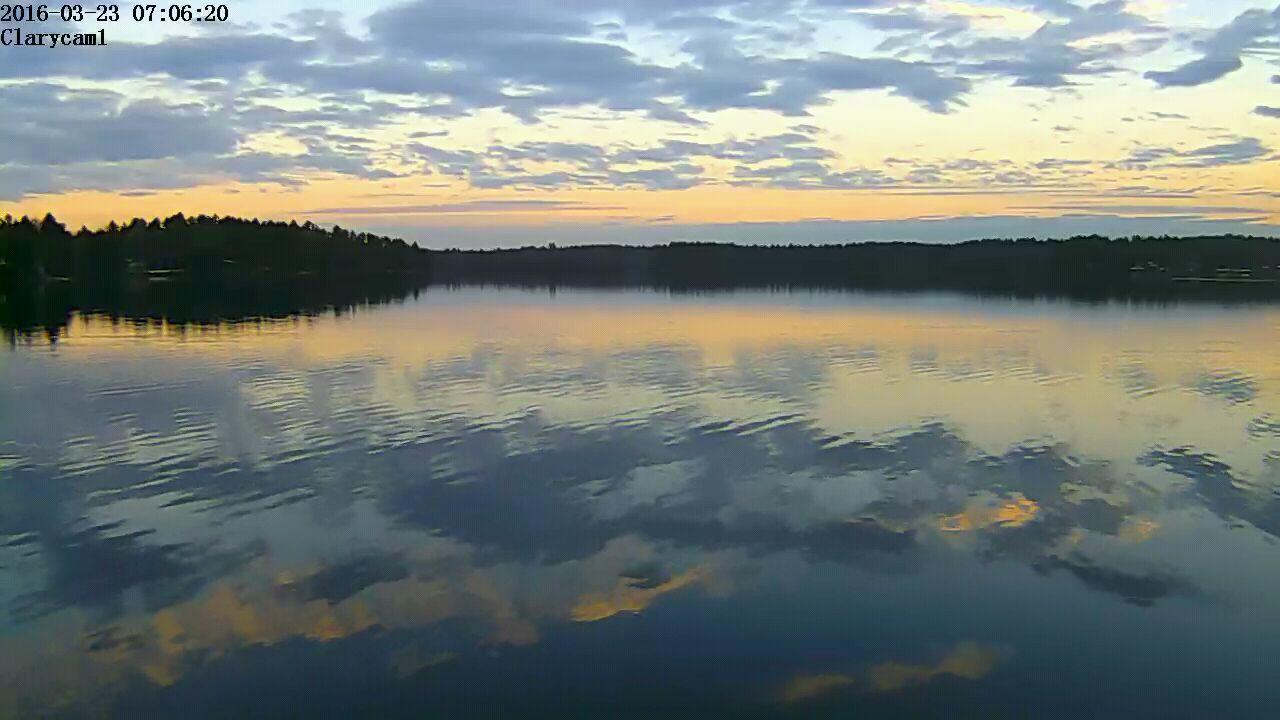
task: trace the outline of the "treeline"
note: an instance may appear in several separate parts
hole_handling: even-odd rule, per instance
[[[1227,235],[1188,238],[1079,236],[1064,240],[988,239],[952,244],[929,244],[902,242],[807,246],[744,246],[714,243],[680,243],[651,247],[595,246],[528,248],[492,251],[452,250],[433,254],[433,277],[436,282],[553,285],[557,284],[642,285],[682,289],[733,287],[814,287],[915,290],[930,289],[1015,295],[1116,296],[1172,296],[1202,292],[1211,284],[1215,293],[1280,294],[1280,239]]]
[[[116,284],[133,276],[180,276],[189,280],[245,280],[288,275],[361,276],[395,273],[424,273],[429,262],[428,253],[399,239],[349,231],[341,228],[324,229],[311,223],[277,222],[202,215],[190,219],[179,213],[163,220],[137,218],[122,226],[113,222],[98,231],[82,228],[74,234],[50,214],[39,220],[7,216],[0,221],[0,254],[6,287],[43,283],[53,280],[86,284]]]
[[[96,312],[124,318],[203,323],[315,313],[402,298],[428,282],[431,254],[399,239],[314,225],[201,215],[191,218],[178,214],[165,219],[136,219],[121,226],[114,222],[101,229],[72,232],[50,214],[39,220],[7,217],[0,220],[0,327],[10,339],[39,331],[55,334],[74,312]]]
[[[0,220],[0,325],[10,337],[40,329],[56,332],[75,311],[176,322],[213,322],[316,312],[402,298],[429,283],[537,286],[629,286],[689,290],[747,288],[813,288],[891,290],[940,290],[1023,297],[1050,296],[1089,299],[1175,300],[1189,298],[1256,301],[1280,301],[1280,238],[1236,236],[1108,238],[1094,235],[1059,240],[987,239],[948,245],[899,242],[806,246],[756,246],[681,242],[649,247],[605,245],[474,251],[427,251],[398,239],[314,225],[179,214],[166,219],[142,220],[72,233],[53,217]]]

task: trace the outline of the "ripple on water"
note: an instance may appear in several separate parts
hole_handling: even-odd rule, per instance
[[[445,696],[459,687],[528,698],[531,686],[558,698],[644,687],[648,700],[696,675],[708,715],[743,687],[763,687],[744,714],[772,714],[778,692],[796,715],[941,707],[930,703],[992,697],[990,708],[1059,706],[1077,695],[1108,699],[1127,688],[1126,672],[1164,678],[1160,698],[1196,688],[1231,688],[1233,698],[1269,695],[1268,667],[1280,644],[1257,620],[1272,610],[1280,511],[1273,339],[1239,339],[1243,325],[1161,324],[1165,309],[1118,332],[1108,310],[1080,309],[1065,326],[1036,314],[883,309],[752,308],[762,325],[717,321],[715,311],[742,317],[734,302],[675,298],[668,302],[699,320],[691,329],[665,306],[660,333],[546,333],[532,320],[487,338],[499,309],[429,303],[276,333],[116,337],[105,359],[71,334],[48,363],[19,348],[0,400],[54,398],[45,429],[0,437],[0,698],[26,693],[40,709],[58,697],[169,699],[185,705],[194,686],[213,698],[277,684],[296,666],[328,697]],[[580,328],[574,304],[498,293],[519,317]],[[75,685],[40,694],[27,677],[69,678]],[[642,310],[626,308],[617,323],[637,322]]]

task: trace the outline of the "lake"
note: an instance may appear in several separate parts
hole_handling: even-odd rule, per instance
[[[1280,697],[1274,671],[1280,643],[1280,305],[1093,303],[811,292],[676,294],[661,291],[431,289],[407,301],[325,316],[186,327],[75,317],[54,344],[37,338],[0,351],[0,716],[151,716],[660,717],[1272,717]]]

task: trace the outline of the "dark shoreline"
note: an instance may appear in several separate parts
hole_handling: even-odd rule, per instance
[[[1107,238],[1092,236],[1058,240],[980,240],[946,245],[915,243],[863,243],[840,245],[750,246],[708,243],[679,243],[648,247],[606,245],[475,251],[431,251],[432,281],[459,283],[493,282],[546,285],[652,286],[674,288],[760,287],[813,287],[900,290],[935,290],[1022,295],[1104,296],[1108,295],[1161,296],[1180,293],[1192,281],[1229,285],[1249,285],[1280,296],[1280,238],[1221,236],[1190,238]]]
[[[402,300],[428,287],[652,289],[677,293],[812,290],[902,293],[947,292],[985,298],[1052,299],[1083,302],[1258,304],[1280,302],[1280,238],[1234,236],[1125,238],[1079,237],[1063,240],[981,240],[945,245],[900,242],[835,245],[751,246],[709,243],[677,243],[655,246],[598,245],[497,250],[425,250],[400,240],[335,228],[202,216],[191,219],[180,216],[72,234],[50,217],[0,223],[0,329],[10,342],[43,334],[55,340],[74,314],[99,314],[121,319],[198,325],[315,315]]]

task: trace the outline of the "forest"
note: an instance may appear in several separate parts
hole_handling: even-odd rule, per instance
[[[741,288],[948,291],[997,296],[1156,301],[1198,299],[1254,302],[1280,300],[1280,238],[1228,235],[1197,237],[1100,237],[987,239],[947,244],[900,242],[768,246],[683,242],[652,246],[596,245],[485,250],[427,250],[399,239],[306,223],[177,214],[168,218],[112,223],[101,229],[71,232],[52,216],[0,220],[0,326],[10,339],[37,331],[56,333],[75,312],[178,323],[208,323],[325,312],[400,299],[429,285],[644,287],[693,292]]]
[[[1193,286],[1213,286],[1220,292],[1229,286],[1255,294],[1280,291],[1280,238],[1238,236],[1109,238],[1093,235],[1051,241],[1033,238],[977,240],[952,244],[930,244],[907,242],[754,246],[711,243],[678,243],[649,247],[606,245],[482,251],[452,250],[432,253],[433,279],[438,282],[478,283],[639,285],[683,289],[734,287],[808,287],[901,290],[940,290],[1025,296],[1121,296],[1194,292]]]
[[[57,281],[81,284],[117,284],[139,275],[158,276],[175,275],[204,282],[243,282],[282,275],[365,276],[384,274],[421,274],[429,263],[426,252],[399,239],[349,231],[336,226],[326,231],[313,223],[277,222],[202,215],[189,219],[180,213],[163,220],[137,218],[122,226],[113,222],[98,231],[83,228],[73,234],[50,214],[39,220],[7,216],[0,221],[0,257],[7,287]]]
[[[76,311],[144,321],[163,319],[172,323],[212,323],[319,313],[402,298],[423,286],[429,279],[430,253],[401,240],[334,227],[326,230],[311,223],[277,222],[202,215],[188,218],[180,213],[165,219],[135,219],[123,225],[112,222],[102,229],[71,232],[53,216],[0,220],[0,328],[10,340],[40,331],[54,336]]]

